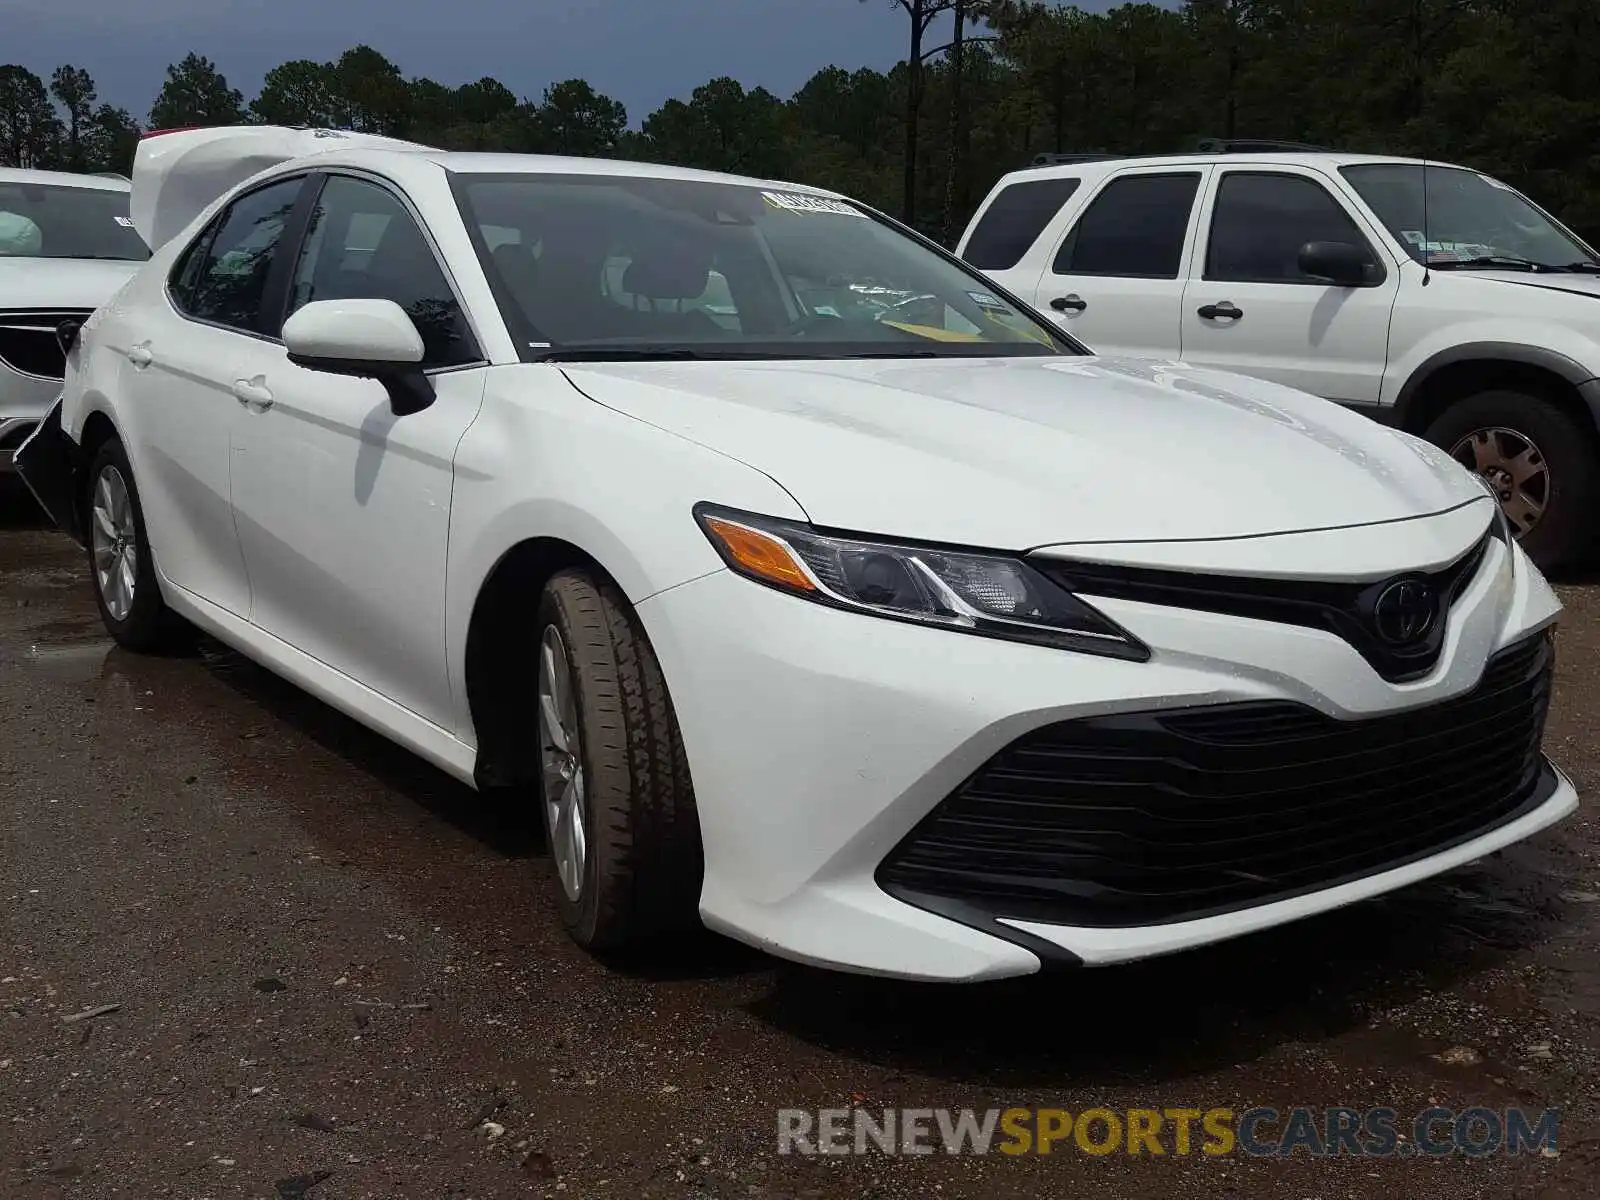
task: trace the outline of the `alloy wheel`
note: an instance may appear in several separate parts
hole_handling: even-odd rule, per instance
[[[576,903],[582,891],[587,851],[585,785],[576,703],[566,649],[560,631],[553,624],[546,627],[541,642],[538,678],[538,722],[544,814],[551,854],[567,898]]]
[[[1527,435],[1505,427],[1489,427],[1475,430],[1462,437],[1450,450],[1452,457],[1484,478],[1494,491],[1506,516],[1518,537],[1524,536],[1536,526],[1543,515],[1549,500],[1549,469],[1541,450]]]
[[[134,603],[138,566],[137,538],[132,504],[126,483],[119,469],[113,464],[106,464],[96,479],[91,511],[91,538],[94,572],[99,593],[109,615],[117,622],[126,621]]]

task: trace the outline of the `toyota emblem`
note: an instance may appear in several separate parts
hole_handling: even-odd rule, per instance
[[[1428,583],[1418,580],[1403,580],[1391,584],[1379,594],[1373,608],[1373,621],[1378,637],[1392,645],[1406,645],[1424,638],[1432,629],[1438,617],[1438,601],[1435,591]]]

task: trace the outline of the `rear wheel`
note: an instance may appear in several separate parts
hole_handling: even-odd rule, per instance
[[[635,615],[614,586],[578,569],[560,572],[545,586],[538,615],[536,708],[542,808],[563,922],[576,941],[594,951],[617,949],[648,935],[693,929],[702,874],[700,832],[681,738],[661,670]]]
[[[188,635],[189,626],[168,608],[160,592],[132,469],[120,440],[113,436],[99,445],[88,472],[84,508],[91,579],[103,624],[118,644],[134,651],[151,651],[173,647]]]
[[[1595,543],[1600,485],[1600,459],[1593,435],[1560,407],[1540,396],[1509,389],[1480,392],[1448,407],[1427,430],[1426,437],[1489,482],[1523,548],[1543,570],[1575,564],[1588,557]]]

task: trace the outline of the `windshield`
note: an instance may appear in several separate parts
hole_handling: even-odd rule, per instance
[[[502,302],[535,358],[630,357],[877,357],[1074,354],[1082,351],[999,295],[984,280],[847,202],[751,185],[638,177],[520,175],[458,176],[457,195]]]
[[[0,257],[105,259],[139,261],[150,258],[150,252],[132,225],[129,215],[129,193],[124,190],[98,189],[0,180]]]
[[[1341,168],[1344,176],[1417,262],[1436,267],[1456,265],[1503,265],[1474,261],[1502,259],[1554,268],[1583,269],[1597,263],[1593,252],[1517,192],[1486,175],[1460,168],[1428,166],[1426,173],[1426,217],[1424,221],[1424,173],[1420,164],[1366,164]]]

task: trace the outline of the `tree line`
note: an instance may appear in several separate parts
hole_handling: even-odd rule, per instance
[[[1184,150],[1208,136],[1286,139],[1347,150],[1424,155],[1471,165],[1505,178],[1584,233],[1600,235],[1600,96],[1589,54],[1600,41],[1600,4],[1593,0],[1186,0],[1175,8],[1128,2],[1101,14],[1034,0],[858,0],[893,5],[906,20],[906,57],[888,72],[824,67],[787,100],[727,75],[668,101],[631,129],[623,105],[579,79],[551,82],[535,98],[488,77],[456,87],[407,72],[370,46],[355,46],[331,62],[289,61],[267,72],[258,95],[247,101],[208,58],[193,53],[170,67],[145,121],[152,128],[249,122],[327,126],[388,134],[447,148],[624,157],[803,181],[849,193],[952,243],[994,180],[1044,151],[1142,153]],[[0,66],[0,164],[127,172],[141,127],[132,113],[99,102],[89,72],[67,64],[44,78],[19,65]],[[852,0],[833,0],[836,20],[852,19]]]

